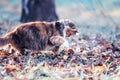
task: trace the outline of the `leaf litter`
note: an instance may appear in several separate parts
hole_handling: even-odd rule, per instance
[[[119,78],[120,76],[120,72],[119,68],[120,62],[119,63],[120,57],[120,43],[110,42],[106,40],[101,36],[97,37],[99,36],[95,35],[94,38],[91,38],[87,35],[83,35],[85,36],[80,36],[74,37],[76,36],[71,37],[70,42],[70,47],[67,49],[60,47],[60,49],[57,53],[49,51],[31,51],[27,50],[25,55],[22,55],[22,54],[10,49],[11,48],[5,49],[1,49],[0,52],[0,75],[1,79],[6,80],[7,76],[10,78],[21,80],[29,80],[48,79],[55,80],[53,79],[65,80],[69,79],[74,80],[80,80],[78,79],[87,80],[92,80],[96,79],[98,80],[102,80],[102,77],[105,76],[109,76],[109,78]],[[107,77],[106,78],[106,80],[107,80]]]

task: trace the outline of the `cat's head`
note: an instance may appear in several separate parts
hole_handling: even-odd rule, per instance
[[[69,37],[76,34],[78,31],[77,32],[77,27],[75,25],[71,20],[66,19],[64,20],[60,20],[55,22],[56,29],[59,30],[60,34],[65,37]]]

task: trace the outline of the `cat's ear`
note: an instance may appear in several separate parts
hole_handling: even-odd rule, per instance
[[[59,30],[63,28],[65,26],[60,22],[56,22],[55,25],[56,29]]]

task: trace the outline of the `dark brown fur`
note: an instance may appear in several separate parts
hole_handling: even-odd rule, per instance
[[[1,38],[0,39],[0,46],[3,46],[9,44],[21,52],[24,52],[24,49],[37,50],[45,50],[48,46],[51,47],[56,46],[53,48],[58,47],[59,47],[61,43],[57,45],[52,43],[52,41],[50,41],[51,36],[53,39],[53,36],[63,36],[63,29],[65,28],[61,28],[61,24],[58,22],[28,22],[30,23],[25,23],[20,25],[13,31],[9,33],[5,36]]]

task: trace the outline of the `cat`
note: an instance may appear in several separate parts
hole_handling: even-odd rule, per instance
[[[69,36],[74,35],[78,32],[74,23],[68,20],[58,20],[60,21],[48,22],[38,22],[40,21],[32,22],[24,23],[17,26],[17,28],[13,30],[14,31],[8,33],[4,36],[0,38],[0,47],[4,46],[9,44],[10,45],[16,49],[21,53],[24,53],[25,49],[34,50],[51,50],[58,49],[61,44],[64,43],[66,37],[71,37]]]

